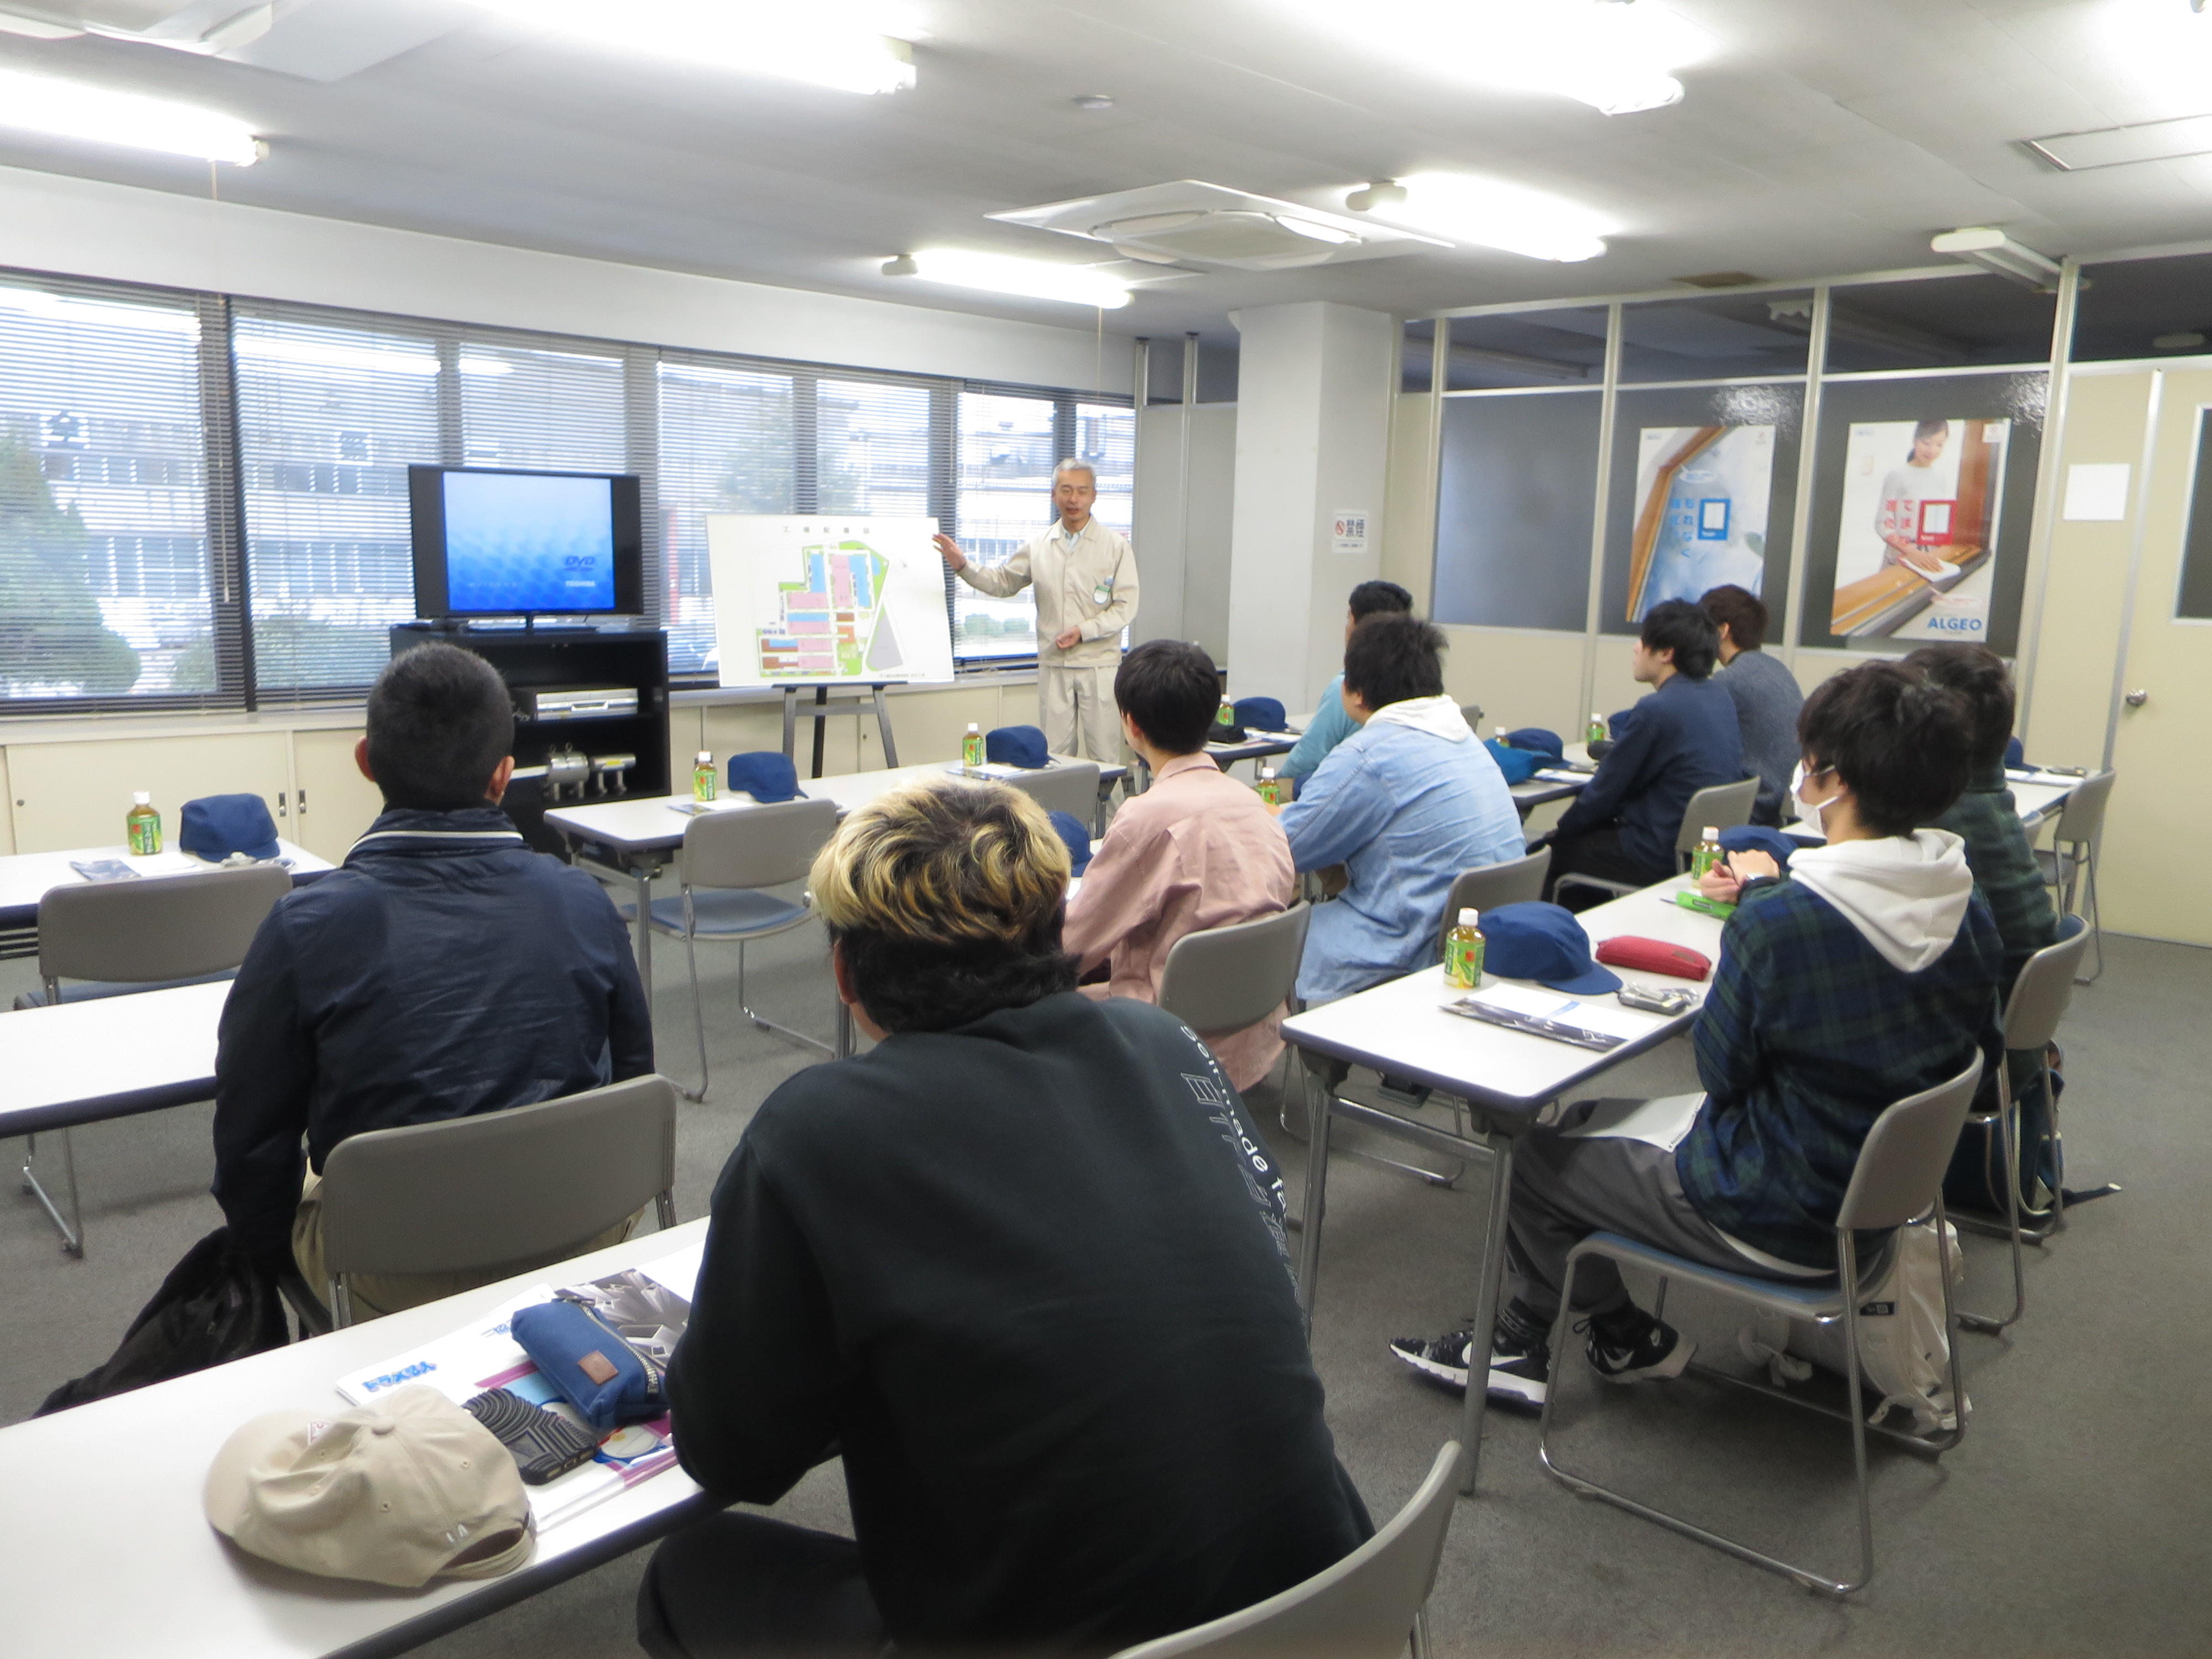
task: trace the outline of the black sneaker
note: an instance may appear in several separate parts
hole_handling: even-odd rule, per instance
[[[1487,1393],[1491,1402],[1526,1410],[1540,1409],[1545,1401],[1548,1376],[1548,1346],[1540,1325],[1515,1304],[1500,1314],[1494,1328],[1487,1373]],[[1392,1341],[1393,1352],[1418,1371],[1444,1386],[1463,1393],[1468,1384],[1473,1334],[1464,1328],[1432,1340],[1406,1338]]]
[[[1632,1304],[1613,1313],[1579,1322],[1575,1329],[1589,1333],[1588,1354],[1594,1370],[1601,1380],[1617,1383],[1676,1377],[1687,1367],[1697,1346],[1670,1326]]]

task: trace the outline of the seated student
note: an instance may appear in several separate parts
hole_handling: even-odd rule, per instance
[[[1316,908],[1308,933],[1297,994],[1310,1003],[1334,1000],[1434,963],[1445,902],[1454,879],[1468,868],[1521,858],[1526,850],[1517,809],[1493,757],[1469,729],[1456,703],[1443,693],[1440,631],[1407,614],[1388,612],[1370,616],[1353,629],[1347,643],[1340,696],[1358,730],[1328,754],[1295,802],[1279,809],[1294,862],[1300,872],[1344,865],[1348,884],[1336,898]]]
[[[1751,819],[1754,824],[1778,826],[1797,759],[1796,727],[1804,697],[1792,671],[1762,651],[1770,612],[1762,600],[1739,586],[1726,585],[1707,591],[1698,603],[1717,624],[1721,668],[1713,678],[1735,704],[1745,762],[1761,779]]]
[[[1929,826],[1960,836],[1978,888],[1990,908],[2004,951],[2004,968],[2001,994],[2007,997],[2021,969],[2035,952],[2057,942],[2057,918],[2004,775],[2004,757],[2016,711],[2014,689],[2002,659],[1984,647],[1966,643],[1943,643],[1920,647],[1904,659],[1905,667],[1963,696],[1972,711],[1975,738],[1971,773],[1964,792],[1948,810],[1927,820]]]
[[[325,1291],[318,1183],[332,1147],[361,1132],[483,1114],[582,1091],[653,1070],[651,1023],[623,918],[588,874],[530,850],[499,805],[513,769],[514,704],[498,674],[483,658],[450,645],[430,642],[392,659],[371,690],[357,764],[381,789],[386,808],[334,872],[287,896],[262,923],[224,1004],[216,1062],[215,1191],[236,1241],[271,1267],[294,1258],[311,1290]],[[526,1261],[483,1273],[355,1279],[349,1286],[357,1316],[396,1310],[540,1265]]]
[[[718,1504],[775,1502],[822,1460],[842,1454],[856,1541],[735,1512],[708,1516],[660,1547],[639,1591],[639,1639],[649,1654],[1109,1651],[1248,1607],[1335,1563],[1372,1533],[1363,1504],[1335,1457],[1292,1289],[1280,1183],[1213,1057],[1165,1012],[1133,1000],[1083,998],[1060,940],[1067,850],[1026,794],[950,781],[912,786],[854,811],[816,861],[810,886],[830,933],[838,991],[876,1048],[792,1076],[757,1109],[719,1180],[690,1324],[669,1368],[676,1441],[684,1466]]]
[[[1689,799],[1698,788],[1739,781],[1747,775],[1735,704],[1710,678],[1717,649],[1716,624],[1705,612],[1685,601],[1668,599],[1649,610],[1631,653],[1633,677],[1655,689],[1634,705],[1631,720],[1599,764],[1597,771],[1547,838],[1553,850],[1545,896],[1549,899],[1560,877],[1571,872],[1648,886],[1680,872],[1675,846]],[[1569,888],[1570,908],[1587,908],[1605,897],[1598,889]]]
[[[1279,763],[1280,775],[1297,782],[1311,775],[1329,752],[1359,727],[1346,709],[1341,700],[1342,676],[1340,672],[1322,693],[1316,713],[1295,746]],[[1352,630],[1368,616],[1387,612],[1413,612],[1413,596],[1400,585],[1382,580],[1370,580],[1358,585],[1350,593],[1346,632],[1347,643]]]
[[[1115,678],[1115,694],[1127,740],[1152,769],[1153,785],[1119,809],[1067,907],[1063,944],[1085,973],[1111,957],[1111,978],[1099,994],[1156,1002],[1169,953],[1185,933],[1259,919],[1285,908],[1296,879],[1285,834],[1250,787],[1225,775],[1204,749],[1219,702],[1218,676],[1208,653],[1193,644],[1162,640],[1139,646],[1124,658]],[[1279,1014],[1212,1043],[1232,1083],[1242,1091],[1265,1079],[1280,1053]]]
[[[1765,853],[1741,852],[1707,881],[1707,893],[1737,902],[1692,1041],[1705,1096],[1674,1149],[1601,1133],[1619,1102],[1579,1102],[1556,1127],[1538,1128],[1516,1149],[1509,1217],[1510,1297],[1490,1334],[1489,1387],[1496,1398],[1540,1405],[1549,1376],[1548,1333],[1559,1307],[1568,1250],[1593,1231],[1610,1230],[1730,1271],[1784,1279],[1836,1271],[1833,1224],[1867,1133],[1888,1105],[1956,1075],[1979,1049],[1993,1066],[2002,1040],[1996,1017],[2002,946],[1954,834],[1925,828],[1963,789],[1974,740],[1963,701],[1893,663],[1875,662],[1835,675],[1808,699],[1799,729],[1806,776],[1797,799],[1825,828],[1827,844],[1796,853],[1784,878]],[[1576,1309],[1590,1313],[1590,1361],[1601,1377],[1620,1382],[1680,1374],[1692,1348],[1674,1328],[1635,1306],[1610,1264],[1587,1261],[1577,1273]],[[1401,1340],[1393,1348],[1423,1374],[1465,1386],[1472,1334],[1462,1330],[1433,1340]]]

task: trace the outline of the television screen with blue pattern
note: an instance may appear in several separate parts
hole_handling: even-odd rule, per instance
[[[410,468],[418,614],[425,617],[639,613],[641,533],[638,480],[633,476],[417,466]]]

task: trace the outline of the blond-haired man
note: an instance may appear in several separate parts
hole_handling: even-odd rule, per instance
[[[1019,791],[947,781],[904,790],[853,812],[815,865],[810,886],[829,929],[839,992],[876,1048],[792,1076],[758,1109],[719,1182],[690,1323],[670,1368],[676,1440],[685,1468],[718,1504],[775,1502],[817,1462],[842,1453],[856,1540],[737,1513],[715,1514],[662,1547],[640,1590],[640,1642],[653,1656],[807,1651],[1111,1651],[1260,1601],[1342,1559],[1372,1531],[1356,1491],[1335,1459],[1289,1276],[1279,1182],[1212,1055],[1171,1016],[1146,1003],[1079,996],[1060,933],[1068,856],[1042,810]]]

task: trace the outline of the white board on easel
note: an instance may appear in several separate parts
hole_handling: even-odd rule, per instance
[[[941,558],[931,543],[938,525],[933,517],[706,514],[721,686],[743,687],[948,682],[953,678],[951,637]]]

